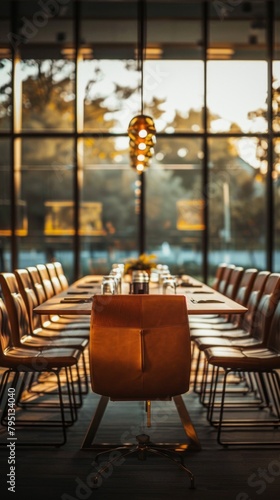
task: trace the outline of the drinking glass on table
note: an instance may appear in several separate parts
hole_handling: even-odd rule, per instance
[[[108,276],[103,276],[101,286],[101,294],[108,295],[116,294],[117,292],[117,287],[116,280],[114,276],[115,275],[106,275]]]
[[[167,293],[169,289],[173,290],[173,293],[176,294],[177,281],[176,276],[170,275],[169,276],[165,276],[163,279],[162,286],[162,293],[165,294]]]
[[[113,268],[110,272],[110,276],[113,276],[115,280],[116,286],[116,293],[121,294],[122,292],[122,274],[119,268]]]

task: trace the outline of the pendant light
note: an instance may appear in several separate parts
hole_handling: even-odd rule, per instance
[[[140,73],[140,93],[141,109],[139,114],[131,119],[128,129],[128,133],[130,140],[129,144],[130,150],[130,161],[131,167],[141,173],[145,171],[149,167],[151,159],[154,153],[154,145],[156,141],[156,131],[153,119],[151,117],[144,114],[143,88],[144,78],[144,63],[146,48],[146,5],[145,0],[138,0],[138,48],[137,52],[138,62],[138,70]]]

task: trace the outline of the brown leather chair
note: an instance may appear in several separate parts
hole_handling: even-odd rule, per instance
[[[260,320],[267,332],[267,338],[266,345],[249,348],[217,347],[206,349],[205,354],[209,364],[213,367],[215,381],[211,401],[212,417],[218,401],[219,417],[215,424],[218,428],[217,439],[221,445],[275,445],[279,446],[280,442],[277,438],[276,429],[279,435],[280,415],[280,379],[279,375],[280,363],[280,305],[278,288],[278,293],[272,306]],[[253,401],[249,401],[250,409],[254,408],[251,404],[259,397],[260,404],[255,404],[255,415],[250,417],[246,414],[242,419],[241,413],[237,414],[236,410],[242,405],[244,409],[244,394],[241,402],[232,400],[228,387],[228,381],[231,375],[237,373],[246,373],[257,378],[259,383],[254,386]],[[241,440],[238,434],[235,440],[233,436],[233,431],[237,432],[247,430],[246,440]],[[222,395],[218,394],[217,381],[222,376]],[[269,441],[265,436],[270,428],[273,433]],[[249,440],[248,433],[255,431],[253,439]],[[222,437],[223,431],[229,431],[229,435]],[[230,413],[230,409],[234,411],[234,416]],[[251,395],[247,394],[247,398]]]
[[[247,310],[244,314],[239,315],[239,322],[231,325],[229,322],[229,327],[225,324],[211,325],[211,328],[208,328],[208,324],[204,324],[202,328],[190,328],[190,335],[192,341],[201,337],[207,337],[228,338],[232,339],[241,338],[245,335],[249,335],[250,330],[255,312],[262,295],[264,292],[267,280],[270,275],[270,271],[260,271],[255,278],[248,300],[246,304]]]
[[[225,263],[221,263],[217,266],[216,270],[215,275],[213,282],[211,286],[213,289],[218,291],[224,272],[227,266],[227,264]]]
[[[53,263],[53,264],[56,274],[60,282],[62,289],[65,290],[69,287],[69,284],[66,276],[63,269],[62,263],[57,261]]]
[[[36,294],[39,304],[52,297],[54,294],[53,288],[50,279],[44,275],[44,283],[43,283],[38,270],[36,266],[28,266],[27,270],[30,276],[33,288]],[[88,319],[83,316],[67,317],[55,315],[49,317],[50,322],[53,323],[52,328],[60,329],[64,325],[71,329],[89,329],[89,324]]]
[[[30,325],[32,331],[40,329],[40,336],[44,331],[43,335],[62,338],[76,337],[87,338],[89,337],[89,327],[85,328],[84,322],[80,323],[75,322],[71,323],[71,321],[61,323],[58,316],[56,322],[55,320],[51,321],[50,317],[46,315],[40,315],[34,312],[34,308],[45,301],[45,297],[42,285],[37,282],[35,288],[32,282],[30,275],[26,269],[16,269],[14,272],[18,285],[18,292],[20,292],[24,300],[29,315]]]
[[[232,278],[232,274],[236,266],[232,264],[227,264],[222,272],[222,274],[218,282],[215,287],[217,291],[228,296],[227,289],[232,291],[232,283],[234,283],[235,279],[239,279],[239,275],[241,277],[240,268],[238,268],[238,272],[234,274]],[[190,325],[196,322],[199,322],[204,319],[208,321],[208,319],[217,318],[220,322],[220,318],[224,315],[216,314],[203,314],[199,315],[195,315],[190,318]],[[234,297],[229,297],[232,298]]]
[[[14,345],[19,347],[23,344],[30,347],[42,346],[53,347],[71,347],[80,348],[83,352],[88,343],[88,336],[82,337],[72,335],[76,330],[56,332],[54,336],[51,331],[43,329],[37,321],[40,316],[34,313],[34,308],[38,305],[34,291],[31,289],[23,289],[23,296],[19,288],[18,282],[14,273],[0,273],[0,283],[4,299],[8,312],[11,324],[13,341]]]
[[[237,292],[234,299],[239,304],[246,307],[248,302],[253,285],[258,273],[258,270],[254,268],[250,268],[241,273],[242,275],[240,280],[237,284]],[[232,329],[235,327],[237,328],[240,323],[243,314],[229,314],[227,320],[225,321],[221,319],[217,320],[217,318],[210,320],[203,319],[199,322],[190,325],[190,331],[195,330],[199,328],[215,329],[215,328],[219,329],[223,331]]]
[[[84,442],[82,448],[90,448],[101,419],[109,400],[144,401],[150,409],[150,402],[156,400],[174,400],[178,410],[188,414],[181,395],[189,391],[190,367],[190,342],[186,300],[184,296],[168,295],[115,295],[111,296],[96,295],[93,300],[90,337],[90,368],[92,391],[102,396]],[[160,445],[153,445],[146,433],[136,437],[138,446],[121,446],[116,449],[123,450],[123,456],[133,453],[144,455],[148,452],[160,454],[175,462],[186,471],[190,478],[192,488],[194,485],[194,476],[178,459],[178,453],[170,450],[161,450]],[[190,437],[196,435],[190,419],[187,425]],[[96,485],[103,468],[97,472],[95,480]]]
[[[237,294],[240,287],[241,282],[244,272],[244,267],[235,267],[231,271],[230,276],[225,287],[225,291],[221,292],[229,298],[235,300]],[[196,327],[200,328],[200,324],[203,323],[218,324],[228,322],[231,315],[227,314],[219,314],[211,318],[206,315],[204,317],[199,315],[190,318],[190,323],[191,329]],[[226,268],[225,272],[228,270]]]
[[[202,336],[204,331],[208,337],[213,330],[213,336],[219,337],[224,333],[237,331],[237,330],[242,328],[243,314],[233,314],[229,316],[228,321],[224,322],[224,321],[213,323],[207,322],[196,323],[190,327],[190,334],[192,342],[192,361],[194,377],[193,376],[194,391],[198,393],[198,385],[197,383],[201,361],[201,350],[197,348]],[[235,301],[246,307],[248,303],[255,281],[256,282],[258,273],[257,269],[251,268],[253,269],[246,269],[243,274],[239,285],[237,294],[235,298]],[[256,284],[259,289],[259,280]],[[239,337],[243,334],[239,333]]]
[[[78,372],[78,377],[84,381],[83,394],[88,393],[88,380],[86,363],[86,359],[88,340],[88,334],[82,337],[72,335],[76,332],[79,334],[79,330],[59,331],[54,332],[40,327],[38,323],[34,323],[35,318],[40,318],[39,315],[34,314],[34,308],[37,304],[35,293],[33,289],[23,290],[26,297],[26,302],[18,289],[18,283],[15,274],[11,273],[0,273],[0,282],[11,325],[11,333],[13,344],[16,347],[37,348],[41,349],[52,348],[73,348],[81,350],[82,372],[82,378]]]
[[[251,310],[250,322],[248,330],[244,331],[242,337],[230,338],[204,337],[197,338],[195,341],[196,345],[201,353],[203,353],[209,348],[227,348],[234,347],[242,349],[250,349],[258,346],[262,346],[266,345],[271,319],[279,299],[280,291],[280,273],[270,273],[265,282],[264,288],[261,294],[254,311]],[[206,362],[203,376],[201,401],[205,403],[205,393],[207,377],[207,373],[210,369]],[[251,382],[249,382],[249,390],[250,388]],[[226,335],[227,331],[223,334]]]
[[[0,383],[0,399],[4,399],[3,410],[0,423],[7,426],[8,398],[6,389],[9,385],[16,393],[16,421],[17,429],[27,426],[33,428],[37,426],[50,428],[61,427],[62,431],[62,436],[60,440],[51,442],[49,435],[44,443],[35,440],[27,441],[20,440],[20,445],[54,445],[59,446],[65,443],[67,438],[67,427],[77,421],[77,398],[72,380],[72,367],[77,367],[81,354],[81,350],[72,348],[49,348],[17,346],[13,345],[10,323],[7,309],[3,300],[0,298],[0,366],[5,369]],[[42,384],[38,401],[33,397],[31,403],[21,397],[25,388],[30,386],[30,380],[27,379],[27,375],[35,375],[39,376],[42,374],[55,376],[56,384],[52,381],[55,391],[51,391],[46,378]],[[49,408],[57,408],[60,418],[51,417],[50,419],[43,419],[41,411],[38,419],[38,408],[45,411]],[[28,419],[26,412],[22,419],[19,406],[26,410],[35,407],[37,418]],[[42,403],[43,386],[46,386],[45,399]],[[57,403],[52,398],[56,395]],[[0,443],[6,447],[8,443]],[[66,383],[66,392],[63,388]],[[52,401],[47,400],[50,396]]]

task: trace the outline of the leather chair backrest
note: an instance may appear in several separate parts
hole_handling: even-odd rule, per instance
[[[0,364],[2,364],[2,367],[6,365],[1,363],[4,360],[4,354],[7,349],[12,346],[11,334],[11,330],[9,318],[6,306],[1,297],[0,300]]]
[[[17,325],[17,329],[15,330],[12,329],[12,341],[15,346],[21,346],[21,339],[26,335],[30,335],[31,331],[30,327],[28,311],[27,310],[22,296],[19,292],[18,294],[12,294],[11,299],[12,297],[13,309],[13,313],[16,317]],[[9,314],[9,308],[8,311]]]
[[[215,277],[211,286],[214,290],[218,290],[220,282],[221,282],[225,268],[227,267],[227,264],[225,263],[220,263],[216,269]]]
[[[96,295],[93,299],[90,336],[90,356],[91,382],[93,391],[116,400],[142,400],[169,399],[173,396],[185,393],[189,387],[191,351],[186,300],[184,296],[160,295]]]
[[[17,316],[16,318],[12,297],[12,295],[19,293],[19,287],[15,275],[12,273],[7,273],[3,272],[5,273],[0,273],[0,283],[4,300],[8,313],[11,326],[12,334],[15,332],[15,338],[14,340],[18,342],[18,327]]]
[[[241,279],[235,299],[236,302],[246,307],[253,287],[253,285],[258,273],[258,270],[254,268],[250,268],[245,270]],[[235,324],[240,325],[242,321],[242,315],[238,314],[231,314],[230,317],[230,321]]]
[[[11,334],[12,344],[15,346],[21,346],[21,340],[22,336],[30,333],[30,326],[28,312],[22,296],[19,292],[15,275],[11,273],[0,273],[0,279],[1,285],[4,292],[4,299],[11,327]]]
[[[228,297],[234,300],[238,291],[239,285],[242,278],[244,272],[244,268],[242,267],[235,267],[232,271],[228,282],[226,286],[224,294]]]
[[[230,278],[232,272],[235,267],[234,265],[227,265],[227,266],[224,270],[221,281],[220,282],[218,287],[218,291],[223,294],[225,294],[226,288],[229,282]]]
[[[275,309],[271,324],[269,336],[267,344],[267,347],[276,351],[276,353],[280,353],[280,300],[279,300]]]
[[[27,269],[16,269],[14,272],[15,275],[17,280],[20,292],[26,288],[33,288],[33,284],[29,273],[28,273]]]
[[[55,292],[47,270],[45,265],[44,264],[40,264],[36,266],[36,267],[38,271],[47,299],[48,299],[54,296]]]
[[[265,285],[264,290],[261,297],[256,310],[253,320],[251,334],[256,338],[266,345],[268,341],[272,319],[279,301],[280,293],[280,273],[271,273],[268,278]]]
[[[255,312],[262,294],[264,290],[265,284],[270,274],[270,271],[260,271],[257,275],[253,284],[247,304],[248,309],[245,314],[241,315],[241,322],[240,326],[246,331],[251,331],[251,327],[253,323],[253,320]]]
[[[35,329],[36,330],[41,328],[41,320],[40,315],[34,312],[34,308],[38,306],[38,300],[35,293],[33,289],[27,288],[24,290],[24,294],[21,294],[24,300],[28,314],[29,318],[30,329],[33,333]]]
[[[57,294],[61,292],[62,291],[62,287],[60,282],[56,274],[55,268],[53,264],[54,263],[47,263],[45,264],[48,274],[48,276],[52,284],[54,291],[55,294]]]
[[[63,290],[66,290],[69,286],[69,284],[64,272],[62,265],[60,262],[54,262],[53,264],[59,280],[61,284]]]
[[[43,286],[42,283],[42,281],[38,270],[36,266],[29,266],[28,265],[27,270],[30,275],[33,286],[35,290],[36,296],[37,294],[37,285]],[[44,289],[43,287],[44,295],[44,302],[48,298]],[[38,300],[40,301],[40,299],[38,296]]]

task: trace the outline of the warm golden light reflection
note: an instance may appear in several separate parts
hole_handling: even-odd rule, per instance
[[[136,116],[130,121],[128,129],[128,133],[130,140],[130,156],[131,164],[132,168],[136,169],[140,173],[146,170],[149,166],[149,162],[154,153],[153,145],[155,144],[156,140],[155,134],[156,132],[154,123],[152,118],[148,116],[140,114]],[[140,154],[138,150],[140,150]]]
[[[17,222],[17,226],[15,230],[15,235],[18,236],[24,237],[28,235],[28,225],[27,210],[27,206],[26,201],[18,200],[16,206]],[[9,224],[10,218],[10,210],[11,208],[9,200],[0,200],[0,236],[12,236],[12,231]]]
[[[224,60],[231,59],[232,55],[234,54],[234,50],[232,48],[228,47],[209,47],[207,50],[207,55],[208,59],[219,59]]]
[[[177,229],[181,231],[201,231],[205,229],[205,225],[203,219],[203,208],[204,204],[203,200],[199,199],[183,199],[177,201]]]
[[[22,127],[22,81],[21,77],[20,58],[16,56],[15,58],[14,67],[14,86],[13,90],[14,94],[14,111],[13,109],[14,117],[14,126],[15,132],[20,132]]]
[[[70,236],[75,234],[74,223],[74,205],[73,201],[47,201],[45,204],[45,209],[46,213],[45,218],[44,235],[59,236],[65,235]],[[79,234],[88,236],[99,235],[105,235],[106,233],[103,227],[102,216],[103,207],[101,202],[82,202],[80,206],[80,215]]]

